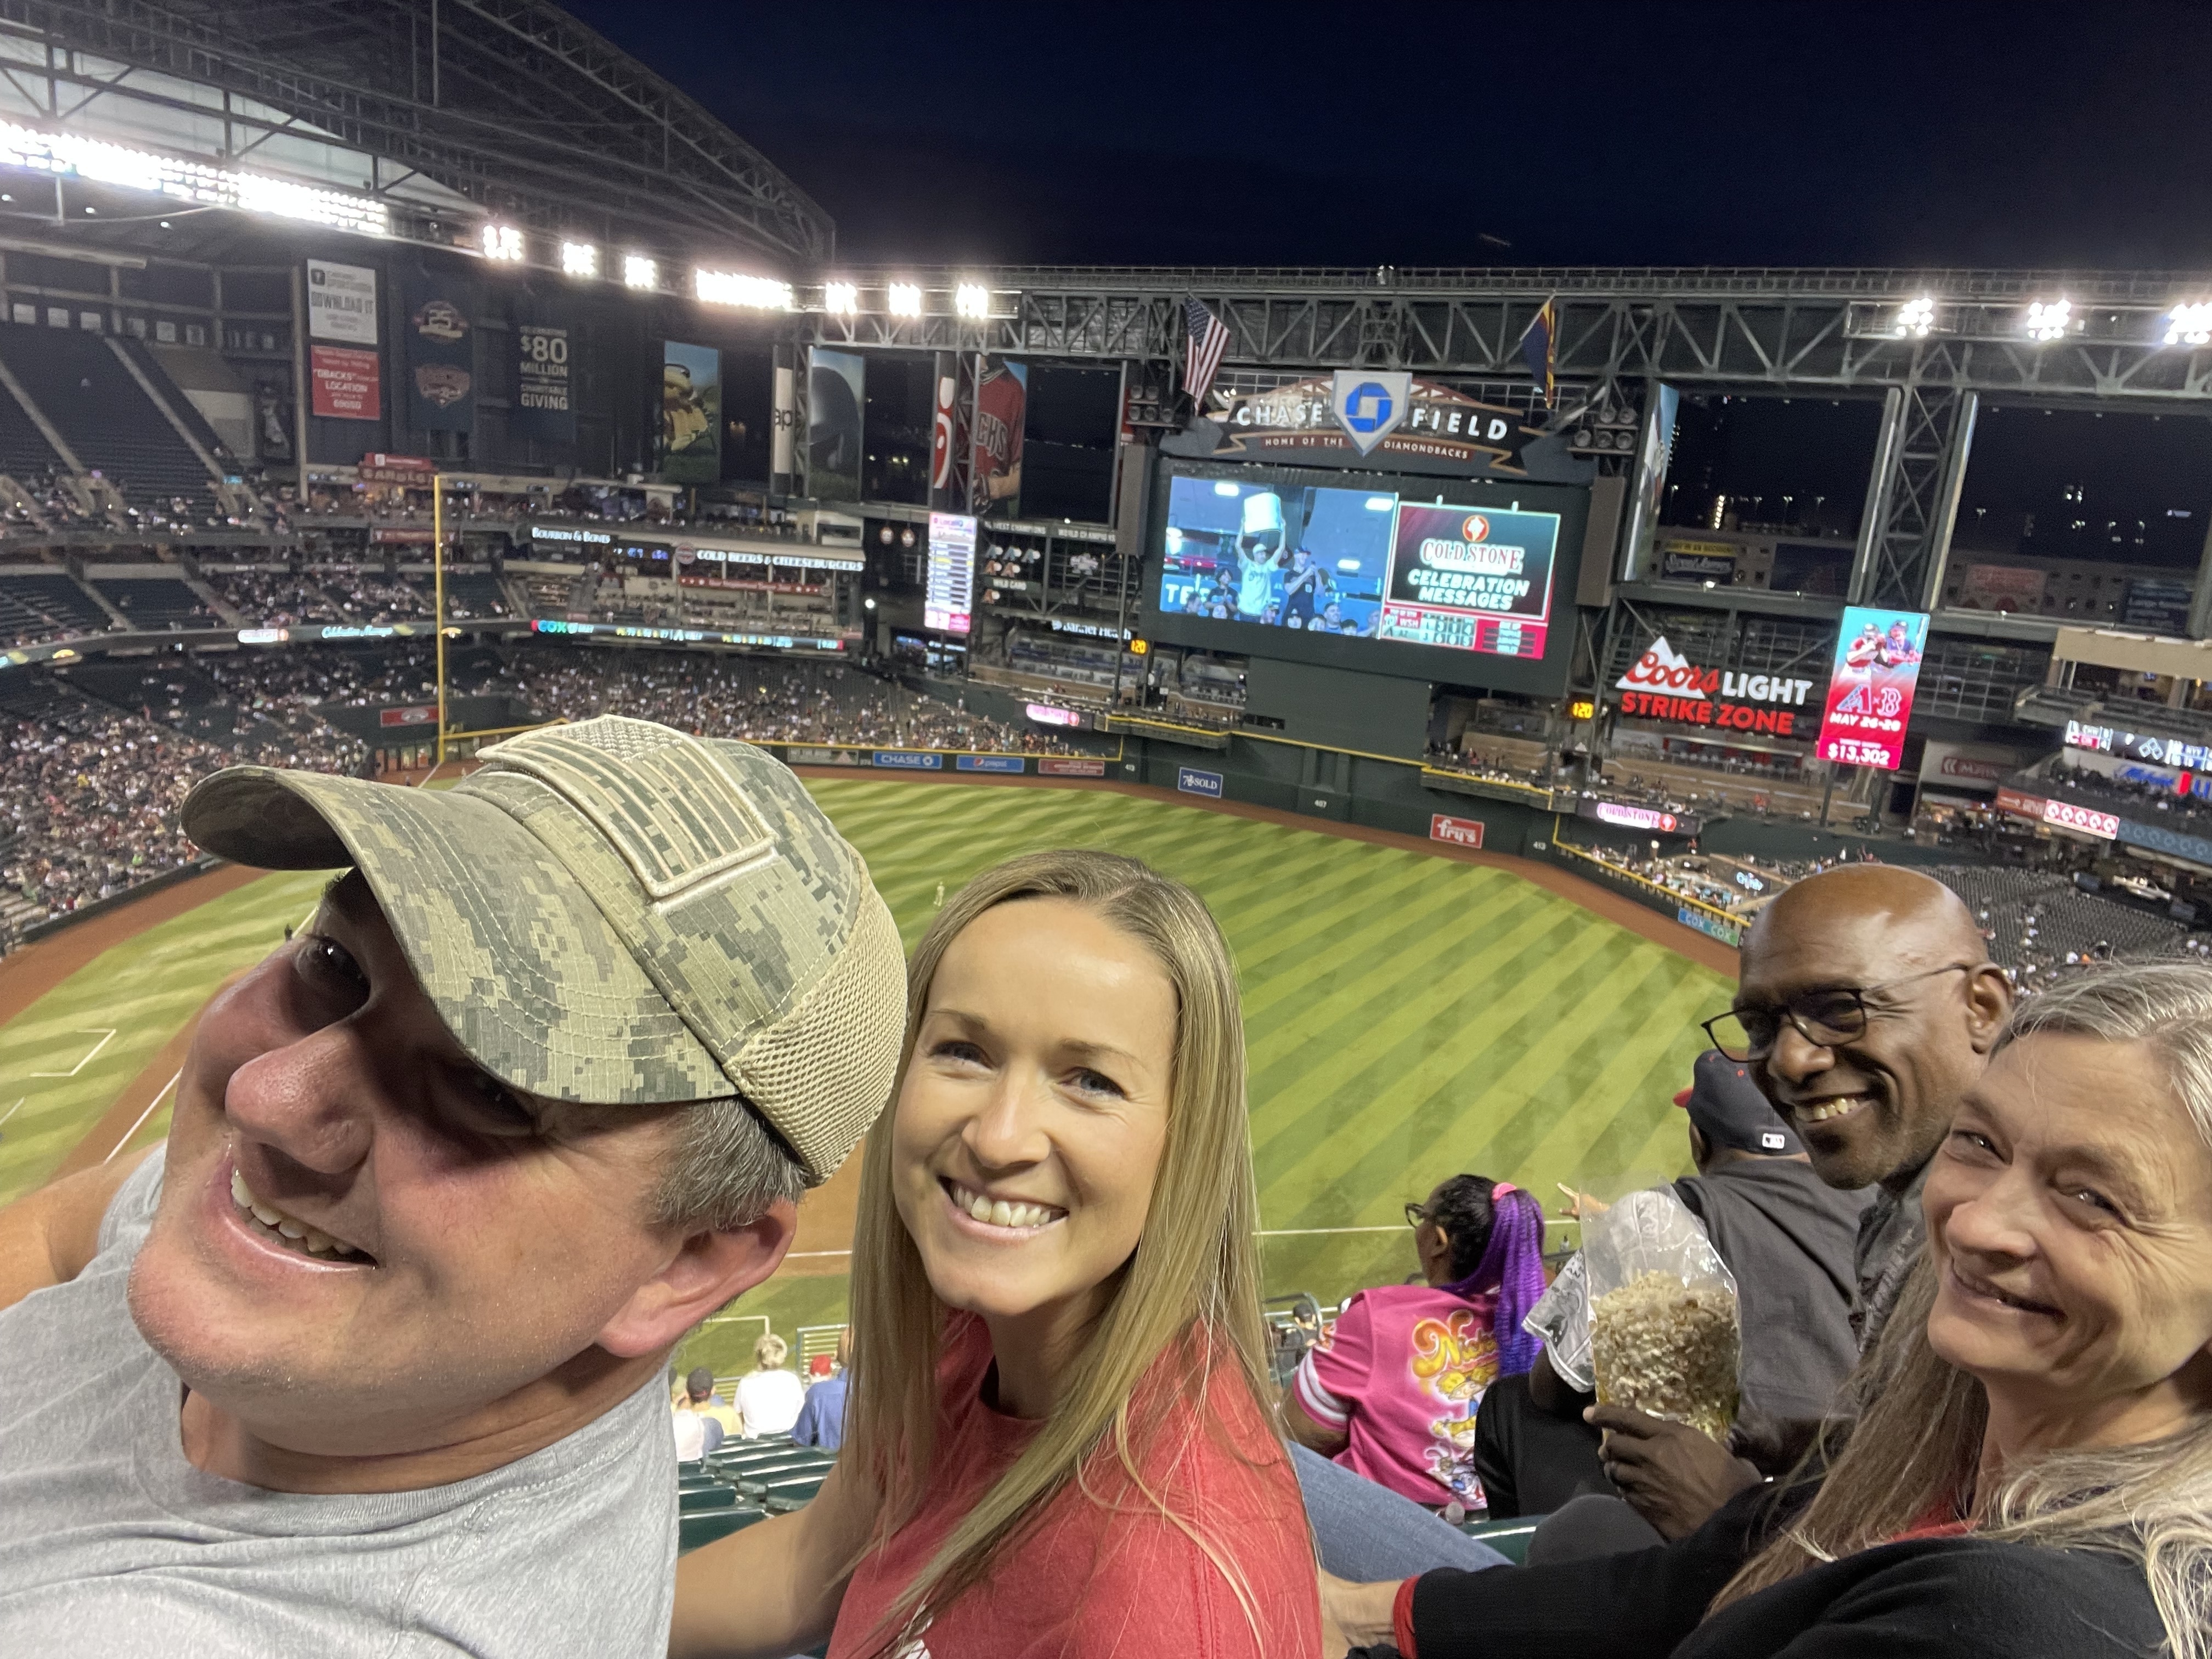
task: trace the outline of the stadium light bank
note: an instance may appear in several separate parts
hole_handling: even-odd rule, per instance
[[[228,170],[69,133],[52,133],[0,120],[0,166],[80,179],[115,187],[143,191],[199,206],[224,208],[301,221],[354,234],[380,237],[390,235],[390,216],[386,204],[374,199],[290,182],[257,173]]]
[[[288,219],[361,235],[387,239],[394,234],[390,208],[380,200],[246,171],[229,169],[73,133],[56,133],[0,119],[0,166],[149,193],[194,206],[225,209]],[[802,309],[798,292],[787,280],[702,265],[691,271],[691,295],[702,304],[757,311],[792,312]],[[472,250],[489,264],[523,268],[529,266],[533,248],[520,227],[491,218],[477,226]],[[569,280],[599,281],[602,269],[601,248],[594,243],[563,238],[536,251]],[[619,256],[621,285],[634,292],[665,294],[659,260],[630,251]],[[991,316],[992,289],[981,283],[962,279],[951,289],[951,310],[962,320],[985,321]],[[921,283],[893,280],[881,290],[881,308],[894,318],[921,318],[927,311]],[[864,308],[860,287],[848,279],[823,283],[818,308],[833,315],[858,316]]]
[[[2063,296],[2033,301],[2018,310],[1923,295],[1887,309],[1880,323],[1855,331],[1863,337],[1923,340],[1933,336],[1978,340],[2024,339],[2039,346],[2079,337],[2098,344],[2139,344],[2192,348],[2212,345],[2212,299],[2179,299],[2154,307],[2130,301],[2110,307],[2084,307]],[[2146,314],[2151,324],[2147,336],[2142,330]]]

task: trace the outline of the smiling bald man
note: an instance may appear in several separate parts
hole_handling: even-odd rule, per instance
[[[1880,1189],[1862,1218],[1855,1261],[1858,1288],[1851,1320],[1863,1352],[1879,1334],[1924,1237],[1919,1189],[1962,1095],[1979,1076],[2012,1006],[2012,988],[2002,970],[1987,959],[1984,942],[1964,902],[1943,884],[1917,872],[1890,866],[1852,866],[1794,884],[1759,914],[1741,945],[1740,983],[1731,1013],[1711,1023],[1708,1031],[1726,1054],[1749,1064],[1755,1082],[1802,1140],[1816,1173],[1832,1188]]]
[[[759,750],[614,716],[532,733],[486,751],[483,769],[445,793],[260,768],[234,768],[201,784],[185,805],[185,828],[204,847],[261,868],[343,869],[309,927],[209,1004],[185,1063],[165,1148],[46,1188],[0,1216],[0,1653],[660,1656],[667,1642],[677,1536],[673,1448],[660,1378],[670,1349],[692,1326],[775,1269],[790,1242],[799,1195],[834,1171],[884,1105],[903,1027],[904,969],[897,932],[864,866],[786,768]]]

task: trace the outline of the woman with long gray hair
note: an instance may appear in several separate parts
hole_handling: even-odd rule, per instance
[[[1584,1639],[1607,1653],[1697,1659],[1942,1653],[1948,1659],[2118,1659],[2121,1655],[2212,1659],[2212,969],[2163,963],[2122,968],[2063,982],[2018,1009],[1985,1074],[1964,1098],[1924,1188],[1929,1245],[1891,1324],[1849,1387],[1859,1406],[1790,1480],[1747,1493],[1677,1544],[1585,1562],[1327,1589],[1329,1609],[1354,1640],[1392,1644],[1409,1659],[1454,1659],[1522,1639]]]

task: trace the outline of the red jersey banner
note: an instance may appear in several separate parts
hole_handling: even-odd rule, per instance
[[[1844,610],[1818,744],[1819,756],[1832,762],[1894,770],[1899,767],[1929,620],[1926,613],[1887,611],[1853,606]]]
[[[1027,366],[996,358],[985,358],[977,386],[971,436],[970,492],[973,513],[980,516],[1018,516],[1026,397]]]

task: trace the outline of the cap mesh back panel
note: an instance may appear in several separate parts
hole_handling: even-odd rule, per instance
[[[902,948],[887,907],[871,888],[862,900],[851,933],[825,975],[792,1012],[763,1032],[732,1060],[731,1078],[786,1138],[813,1175],[826,1178],[866,1133],[887,1102],[904,1024],[906,983]]]

